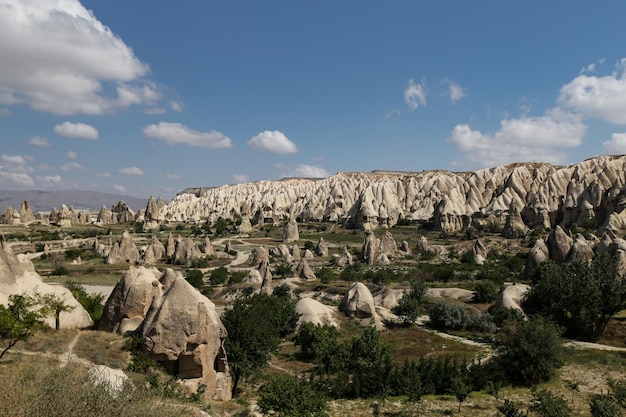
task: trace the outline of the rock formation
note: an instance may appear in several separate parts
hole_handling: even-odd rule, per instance
[[[302,298],[296,303],[295,307],[296,313],[300,315],[296,328],[296,332],[306,323],[311,323],[315,325],[327,325],[335,327],[339,327],[335,318],[333,310],[329,307],[311,298]]]
[[[316,247],[316,251],[318,255],[324,257],[328,256],[328,248],[322,236],[320,238]]]
[[[518,212],[525,227],[550,229],[595,223],[621,229],[626,228],[626,222],[619,215],[625,207],[619,203],[626,183],[626,156],[601,156],[567,166],[557,166],[541,163],[518,163],[471,172],[428,171],[412,173],[402,172],[339,173],[324,179],[289,179],[278,181],[263,181],[211,188],[199,193],[197,189],[184,190],[161,209],[161,216],[172,221],[215,221],[220,217],[234,220],[240,217],[244,206],[254,220],[273,222],[293,218],[303,221],[341,221],[351,228],[365,225],[391,227],[401,220],[412,222],[433,222],[436,229],[449,232],[459,231],[474,221],[497,222],[507,236],[526,230],[519,221]]]
[[[285,227],[283,235],[283,240],[282,238],[283,243],[288,243],[295,242],[299,240],[299,236],[298,227],[295,217],[291,217],[289,221]]]
[[[495,305],[500,308],[510,308],[515,309],[523,313],[521,306],[526,294],[530,288],[528,285],[519,283],[504,283],[500,289]]]
[[[251,261],[250,260],[250,265],[252,266],[256,266],[262,263],[262,262],[266,262],[269,263],[269,256],[267,250],[265,246],[260,246],[255,251]]]
[[[354,317],[361,320],[362,324],[374,326],[379,329],[383,327],[380,319],[376,311],[373,297],[367,286],[359,282],[351,283],[349,290],[344,296],[340,304],[339,309],[341,311],[348,317]]]
[[[11,248],[2,235],[0,235],[0,304],[8,305],[10,295],[28,294],[33,295],[37,293],[41,295],[50,294],[56,297],[73,310],[60,312],[59,327],[64,329],[85,328],[93,325],[93,321],[85,309],[76,300],[68,289],[59,285],[51,285],[43,282],[41,276],[37,273],[33,264],[26,256],[21,254],[15,255]],[[56,326],[54,317],[47,317],[46,324],[51,327]]]
[[[150,230],[155,229],[159,227],[159,219],[160,221],[159,212],[159,207],[154,199],[153,195],[150,195],[147,204],[144,216],[144,227],[143,225],[144,230]]]
[[[130,269],[118,284],[107,301],[101,328],[121,332],[133,329],[142,337],[147,354],[162,365],[169,373],[179,376],[186,380],[186,385],[206,386],[205,395],[207,399],[228,400],[231,394],[231,383],[224,344],[227,333],[216,312],[214,304],[188,283],[181,274],[169,269],[164,272],[140,267]]]
[[[106,264],[110,264],[125,263],[134,265],[140,261],[140,255],[138,249],[128,231],[124,231],[119,241],[114,244],[106,260]]]
[[[300,278],[309,280],[313,280],[317,279],[314,272],[310,267],[305,257],[302,257],[299,262],[294,272],[295,276]]]

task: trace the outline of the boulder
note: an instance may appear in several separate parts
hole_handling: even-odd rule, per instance
[[[567,235],[561,227],[558,224],[555,228],[548,236],[546,244],[548,248],[549,254],[551,259],[557,263],[560,264],[564,262],[571,247],[573,243],[571,237]]]
[[[511,308],[524,313],[521,305],[530,287],[528,285],[519,283],[504,283],[501,287],[495,303],[496,308]]]
[[[311,323],[315,325],[327,325],[335,327],[339,327],[335,319],[333,310],[329,307],[311,298],[302,298],[296,303],[295,308],[296,312],[299,316],[298,322],[296,326],[296,332],[306,323]]]
[[[133,265],[139,262],[140,258],[139,252],[131,236],[128,231],[124,231],[119,241],[114,244],[106,260],[106,264],[112,264],[125,263]]]
[[[316,251],[318,255],[323,257],[328,256],[328,248],[322,236],[320,238],[316,247]]]
[[[502,232],[502,236],[509,238],[519,238],[525,236],[530,230],[526,225],[523,220],[518,207],[512,202],[509,209],[504,227]]]
[[[537,239],[533,247],[527,256],[526,260],[525,271],[525,277],[530,278],[534,272],[539,266],[543,262],[549,259],[549,251],[543,239]]]
[[[0,304],[8,305],[10,295],[30,294],[51,295],[55,297],[71,308],[71,311],[60,312],[59,321],[60,328],[65,329],[85,328],[93,325],[93,321],[87,312],[67,288],[59,285],[51,285],[43,282],[41,276],[37,273],[33,264],[26,256],[21,254],[15,255],[10,246],[0,233]],[[54,317],[48,317],[45,321],[48,326],[55,327],[56,323]]]
[[[294,272],[295,276],[301,278],[309,280],[313,280],[317,279],[314,272],[310,267],[305,257],[302,257],[299,262]]]
[[[565,260],[567,262],[591,262],[594,256],[594,253],[589,244],[582,235],[578,234],[568,253]]]
[[[349,317],[354,317],[361,320],[361,323],[365,325],[372,325],[379,329],[383,328],[382,323],[376,311],[373,297],[367,286],[359,282],[355,282],[350,287],[348,291],[344,296],[339,306],[339,310]]]
[[[259,246],[254,253],[254,254],[250,263],[251,266],[255,266],[259,265],[263,262],[269,263],[269,256],[267,250],[265,246]]]
[[[365,262],[370,265],[374,264],[378,255],[378,249],[380,245],[379,239],[375,235],[373,231],[368,231],[362,247],[362,257]]]

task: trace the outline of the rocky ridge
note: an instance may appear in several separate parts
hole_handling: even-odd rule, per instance
[[[468,226],[496,224],[503,226],[509,221],[508,233],[517,234],[528,228],[595,224],[599,227],[626,228],[626,218],[620,214],[626,205],[626,156],[601,156],[567,166],[556,166],[545,163],[518,163],[471,172],[427,171],[416,173],[373,172],[369,173],[340,173],[324,179],[292,179],[277,181],[264,181],[202,189],[202,194],[189,189],[181,193],[161,208],[159,218],[166,221],[215,221],[220,217],[232,219],[240,218],[244,209],[256,225],[265,222],[280,222],[294,216],[299,221],[340,221],[350,227],[390,227],[402,221],[433,222],[435,229],[448,232],[458,231]]]

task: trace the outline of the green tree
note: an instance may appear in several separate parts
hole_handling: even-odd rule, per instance
[[[223,266],[221,266],[211,271],[210,278],[210,282],[212,286],[220,285],[224,285],[228,282],[229,274],[227,268]]]
[[[63,312],[68,312],[72,311],[76,307],[66,304],[64,298],[52,293],[48,293],[46,294],[40,295],[36,298],[36,302],[41,306],[42,311],[53,316],[55,320],[55,329],[58,330],[60,329],[60,314]]]
[[[468,396],[470,392],[469,387],[465,384],[461,378],[456,378],[452,380],[452,384],[451,391],[455,396],[459,404],[458,407],[458,411],[461,412],[461,406]]]
[[[277,264],[273,270],[272,269],[272,274],[277,277],[283,279],[290,277],[292,277],[294,272],[293,268],[290,264],[286,263],[280,263],[282,264]]]
[[[571,412],[566,400],[562,397],[542,388],[541,388],[533,391],[532,403],[528,409],[542,417],[569,417]]]
[[[194,287],[202,291],[205,285],[204,280],[204,276],[203,272],[197,269],[188,269],[185,275],[185,279]]]
[[[497,354],[496,359],[505,373],[512,382],[519,383],[528,386],[547,381],[554,375],[555,369],[561,366],[563,362],[564,350],[559,327],[555,324],[539,316],[533,316],[527,321],[521,321],[507,324],[497,335],[493,344]]]
[[[508,399],[505,399],[504,403],[497,407],[498,411],[506,417],[526,417],[527,414],[522,413],[515,405],[514,402]]]
[[[7,306],[0,305],[0,341],[2,350],[0,353],[0,359],[13,347],[20,341],[26,341],[35,331],[43,326],[46,313],[37,307],[37,301],[34,297],[27,295],[9,295],[9,302]]]
[[[271,354],[276,351],[279,346],[281,339],[293,331],[299,317],[295,311],[295,301],[287,297],[278,297],[265,294],[257,294],[236,300],[231,307],[223,313],[222,321],[228,332],[228,337],[225,342],[225,348],[228,353],[230,370],[233,378],[232,392],[235,397],[238,385],[241,379],[249,376],[256,370],[266,365]]]
[[[324,417],[328,416],[327,409],[327,400],[325,396],[314,388],[310,381],[302,379],[296,376],[273,375],[269,380],[260,387],[258,404],[265,414],[271,414],[276,416],[295,417]]]
[[[331,268],[325,267],[319,267],[315,272],[315,274],[322,284],[328,284],[336,278],[336,274],[335,273]]]
[[[618,275],[618,259],[607,253],[603,253],[596,256],[591,263],[576,262],[559,265],[551,261],[547,261],[541,264],[533,278],[533,285],[527,295],[525,306],[530,312],[535,312],[551,318],[566,329],[565,334],[570,337],[588,340],[596,340],[602,333],[611,317],[618,312],[626,308],[626,281]]]
[[[299,345],[303,356],[313,359],[319,358],[322,353],[330,351],[337,347],[339,338],[339,332],[334,326],[314,324],[307,321],[299,330],[293,339],[295,347]]]
[[[65,287],[70,290],[75,299],[81,304],[90,315],[93,321],[96,322],[101,318],[104,307],[105,297],[102,293],[90,294],[86,291],[84,287],[73,281],[69,281],[65,283]]]
[[[393,313],[399,316],[400,320],[406,324],[413,324],[419,315],[421,307],[427,299],[427,287],[424,281],[420,279],[413,279],[410,283],[410,289],[408,293],[403,296],[392,310]]]

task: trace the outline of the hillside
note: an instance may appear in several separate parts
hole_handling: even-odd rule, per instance
[[[440,170],[411,173],[401,172],[340,173],[324,179],[292,179],[276,181],[264,181],[211,188],[192,189],[178,195],[161,209],[161,219],[176,221],[199,221],[207,219],[215,222],[218,218],[233,219],[248,214],[253,224],[284,219],[293,215],[300,221],[339,221],[348,226],[357,227],[369,222],[372,226],[392,226],[400,222],[432,222],[435,229],[449,232],[458,231],[473,223],[486,225],[492,223],[504,224],[508,213],[518,213],[529,228],[595,224],[598,228],[609,220],[620,229],[625,221],[612,213],[621,213],[626,181],[626,156],[601,156],[567,166],[556,166],[544,163],[518,163],[471,172],[458,173]]]

